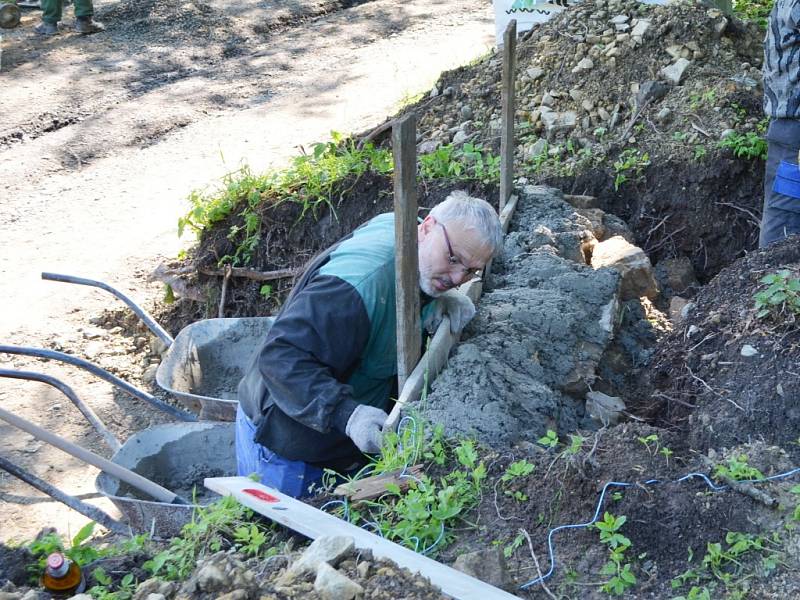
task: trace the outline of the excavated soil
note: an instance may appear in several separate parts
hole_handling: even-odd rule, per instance
[[[596,195],[603,209],[624,219],[635,233],[635,240],[656,264],[663,259],[687,256],[704,282],[733,260],[756,247],[763,180],[763,161],[736,157],[718,144],[729,133],[763,133],[761,74],[763,30],[697,4],[654,6],[626,0],[598,0],[572,6],[526,35],[519,41],[516,76],[516,172],[534,182],[555,185],[566,193]],[[501,60],[496,54],[478,64],[445,73],[435,88],[441,95],[418,103],[424,151],[458,139],[499,148]],[[681,58],[690,61],[677,86],[669,83],[661,71]],[[572,125],[546,125],[546,114],[571,117]],[[637,153],[645,164],[621,166],[627,153]],[[620,17],[628,19],[620,29],[611,20]],[[646,23],[642,36],[631,35]],[[582,60],[591,60],[591,66],[581,68]]]

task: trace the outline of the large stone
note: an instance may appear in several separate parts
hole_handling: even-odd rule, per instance
[[[531,80],[534,81],[540,78],[545,72],[543,68],[537,67],[533,67],[526,70],[526,73]]]
[[[548,144],[546,140],[540,137],[535,143],[527,147],[525,153],[525,159],[531,160],[536,158],[547,152]]]
[[[570,131],[576,127],[578,118],[576,111],[567,111],[563,112],[546,112],[542,113],[541,117],[545,127],[546,133],[550,136],[563,131]]]
[[[631,36],[636,37],[642,37],[650,27],[650,21],[644,19],[638,21],[631,31]]]
[[[586,57],[580,60],[577,64],[571,71],[574,73],[578,73],[591,70],[595,66],[591,58]]]
[[[352,600],[355,598],[363,596],[364,592],[362,587],[326,563],[322,563],[317,570],[317,575],[314,584],[314,588],[321,597],[325,600]]]
[[[592,257],[592,267],[598,269],[606,266],[616,270],[621,274],[620,294],[623,301],[645,296],[652,300],[658,296],[658,289],[650,261],[643,250],[632,244],[620,236],[615,236],[596,245]]]
[[[691,63],[687,58],[679,58],[672,64],[661,69],[660,73],[665,79],[674,85],[679,85],[684,75],[686,70]]]
[[[605,212],[598,208],[589,208],[585,209],[576,209],[576,213],[586,218],[591,224],[591,230],[594,236],[598,240],[602,240],[605,236],[605,227],[603,220]]]
[[[586,411],[593,419],[605,426],[613,425],[618,423],[621,413],[625,410],[626,406],[623,400],[617,397],[613,397],[597,391],[591,391],[586,394]]]
[[[471,135],[466,131],[460,128],[455,134],[452,141],[453,145],[460,145],[464,143],[470,139]]]
[[[690,287],[698,284],[692,264],[688,257],[681,257],[661,260],[655,268],[655,275],[661,287],[671,294],[681,294]]]
[[[418,154],[428,154],[433,152],[437,150],[440,145],[438,141],[434,140],[427,140],[420,143],[417,148]]]
[[[453,567],[458,570],[491,585],[502,589],[511,590],[512,584],[502,551],[498,546],[490,549],[476,551],[458,556],[455,561]]]
[[[289,570],[295,574],[312,572],[316,572],[321,564],[325,563],[335,566],[342,558],[353,550],[354,546],[354,542],[353,538],[345,536],[323,536],[315,540],[305,551],[298,560],[293,563]]]
[[[646,102],[653,101],[658,101],[666,95],[668,91],[668,86],[663,83],[658,81],[648,80],[641,85],[636,96],[636,102],[637,106],[643,106]]]

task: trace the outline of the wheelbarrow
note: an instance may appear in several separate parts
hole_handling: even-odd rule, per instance
[[[34,380],[49,384],[65,394],[79,409],[113,452],[110,461],[73,444],[0,408],[0,418],[102,470],[94,482],[97,491],[111,500],[125,517],[131,530],[138,532],[149,532],[162,537],[176,537],[197,508],[213,501],[217,496],[209,493],[202,485],[204,477],[236,474],[234,424],[209,422],[168,424],[151,427],[133,435],[121,444],[93,412],[67,385],[55,378],[37,373],[0,369],[0,377]],[[1,460],[1,467],[116,532],[122,528],[121,524],[97,509],[63,493],[7,461]],[[201,496],[194,495],[195,485]]]
[[[237,387],[254,353],[259,347],[274,321],[273,317],[215,318],[195,322],[182,329],[174,339],[148,313],[122,292],[103,282],[67,275],[51,273],[42,273],[42,279],[97,287],[112,294],[125,303],[168,348],[156,372],[156,383],[188,408],[198,413],[201,420],[235,421]]]

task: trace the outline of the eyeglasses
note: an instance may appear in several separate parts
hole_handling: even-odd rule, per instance
[[[454,255],[447,231],[447,230],[443,223],[437,221],[437,224],[441,226],[444,234],[444,238],[448,249],[448,260],[450,265],[454,266],[459,265],[463,272],[463,282],[469,281],[478,278],[482,276],[483,269],[471,269],[467,267]]]

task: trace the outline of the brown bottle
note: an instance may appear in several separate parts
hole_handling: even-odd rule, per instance
[[[42,586],[55,598],[67,598],[71,596],[82,592],[85,588],[85,580],[78,565],[68,559],[62,554],[58,552],[54,552],[47,557],[46,569],[41,581]]]

